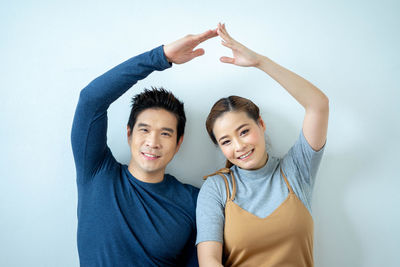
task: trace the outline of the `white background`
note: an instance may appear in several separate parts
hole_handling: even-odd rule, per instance
[[[191,33],[199,33],[216,26],[219,21],[225,22],[232,36],[254,50],[289,68],[318,86],[330,98],[330,119],[327,148],[318,173],[313,202],[315,225],[315,266],[333,267],[342,266],[400,266],[399,156],[400,74],[400,3],[395,1],[204,1],[188,4],[181,1],[70,1],[2,1],[0,12],[0,87],[1,91],[0,114],[1,127],[0,190],[0,266],[79,266],[76,244],[76,215],[77,195],[74,166],[70,143],[70,129],[80,90],[96,77],[128,58]],[[203,176],[222,166],[224,159],[208,138],[204,125],[205,119],[212,104],[221,97],[234,94],[249,98],[259,105],[267,125],[267,135],[272,144],[271,154],[283,156],[299,135],[304,114],[302,107],[268,76],[259,70],[221,64],[217,58],[231,53],[215,38],[201,46],[207,51],[203,57],[165,71],[154,73],[136,85],[110,107],[108,138],[113,153],[120,162],[128,163],[129,150],[126,140],[126,125],[130,108],[130,98],[145,87],[163,86],[171,90],[185,102],[188,120],[183,147],[167,170],[185,182],[200,186]]]

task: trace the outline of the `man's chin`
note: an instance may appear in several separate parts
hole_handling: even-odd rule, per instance
[[[144,172],[145,173],[149,175],[156,175],[160,173],[160,172],[164,172],[165,170],[165,166],[164,168],[156,167],[144,167],[146,168],[142,168]]]

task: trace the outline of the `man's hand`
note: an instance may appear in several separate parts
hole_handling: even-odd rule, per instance
[[[201,43],[209,39],[217,36],[217,29],[213,30],[209,30],[201,34],[193,35],[190,34],[172,43],[168,44],[164,46],[164,52],[166,57],[169,62],[177,64],[181,64],[189,61],[196,57],[200,56],[204,54],[204,49],[200,48],[195,50],[193,49]]]

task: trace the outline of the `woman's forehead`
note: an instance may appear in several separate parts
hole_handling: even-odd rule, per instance
[[[215,135],[219,135],[217,134],[223,132],[236,131],[241,126],[245,124],[251,125],[255,124],[255,121],[246,114],[248,113],[241,111],[228,111],[230,112],[225,112],[223,115],[216,119],[213,129]]]

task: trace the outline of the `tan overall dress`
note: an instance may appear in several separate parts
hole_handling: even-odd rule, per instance
[[[226,185],[227,197],[225,208],[224,243],[223,250],[224,262],[224,266],[237,266],[266,267],[313,266],[313,220],[308,210],[297,196],[296,196],[282,170],[281,173],[289,191],[288,197],[267,217],[261,218],[243,209],[233,202],[236,192],[236,187],[234,175],[230,169],[224,168],[211,175],[218,174],[222,176]],[[223,173],[230,173],[232,184],[232,193],[231,195],[226,177]]]

